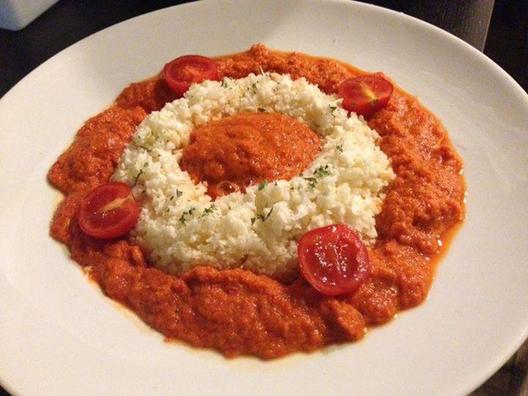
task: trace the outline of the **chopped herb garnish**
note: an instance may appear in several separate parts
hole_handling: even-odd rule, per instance
[[[263,221],[265,221],[269,218],[273,211],[274,207],[272,206],[270,210],[264,218]]]
[[[325,165],[317,168],[314,172],[312,177],[305,177],[304,179],[308,182],[310,187],[315,188],[316,185],[319,179],[330,175],[329,165]]]
[[[343,152],[343,147],[342,145],[338,145],[337,147],[336,145],[336,150],[340,152]]]
[[[202,215],[202,217],[204,217],[214,212],[217,208],[213,203],[212,205],[205,209]]]
[[[227,83],[224,79],[221,84],[222,87],[225,88],[227,87]]]
[[[304,178],[307,182],[308,181],[310,187],[315,188],[315,187],[317,183],[317,178],[315,177],[306,177]]]
[[[330,175],[329,167],[328,163],[327,165],[321,166],[317,168],[314,172],[314,176],[318,178],[320,178],[325,177]]]
[[[335,105],[330,105],[329,107],[331,111],[335,111],[337,108],[337,106]]]
[[[136,176],[133,184],[134,186],[136,185],[138,180],[142,174],[143,173],[143,169],[140,169],[140,170]]]
[[[255,83],[253,83],[252,86],[253,92],[256,93],[257,88],[257,84]]]
[[[175,200],[174,199],[174,198],[178,198],[182,196],[183,194],[183,192],[177,189],[176,191],[176,195],[171,195],[170,200],[171,201]]]
[[[178,221],[184,225],[188,219],[188,217],[192,216],[196,208],[194,207],[192,207],[188,210],[183,212]]]
[[[257,219],[263,221],[261,222],[265,222],[271,215],[273,211],[274,208],[273,205],[266,215],[262,214],[260,214],[253,218],[251,218],[251,223],[254,224]]]
[[[139,179],[148,165],[145,163],[139,171],[134,180],[133,185],[133,186],[137,186],[136,185]]]
[[[266,180],[265,180],[259,184],[258,187],[258,191],[262,190],[263,189],[267,186],[269,182]]]

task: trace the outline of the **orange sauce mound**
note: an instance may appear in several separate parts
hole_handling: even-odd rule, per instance
[[[447,244],[438,244],[464,217],[464,181],[461,175],[462,164],[439,121],[414,98],[396,89],[387,107],[376,114],[368,123],[381,135],[380,146],[389,157],[397,177],[388,190],[383,209],[377,218],[378,242],[368,250],[373,269],[370,278],[353,294],[336,297],[326,297],[318,293],[300,277],[288,284],[241,269],[220,271],[209,267],[197,267],[180,277],[170,275],[152,267],[139,247],[126,239],[104,241],[92,239],[81,232],[77,224],[76,215],[79,204],[90,188],[108,181],[126,144],[131,138],[136,127],[148,112],[159,109],[172,96],[160,76],[128,86],[111,107],[87,121],[77,134],[74,142],[49,170],[48,179],[66,195],[53,217],[51,235],[68,246],[73,259],[88,269],[105,294],[128,307],[147,323],[170,339],[182,340],[194,346],[214,348],[229,356],[248,354],[268,359],[299,351],[311,351],[332,343],[353,341],[362,337],[368,326],[387,322],[400,310],[418,305],[426,298],[433,276],[435,261]],[[242,188],[248,178],[253,182],[268,178],[287,178],[308,164],[319,149],[320,142],[304,129],[277,115],[240,115],[216,124],[212,123],[197,131],[183,161],[195,178],[216,183],[227,180]],[[295,53],[286,54],[272,51],[261,45],[256,45],[246,52],[216,59],[222,75],[237,78],[263,71],[290,73],[293,78],[304,77],[328,93],[335,92],[340,81],[364,73],[339,62]],[[273,133],[272,143],[262,141],[260,123],[272,120],[273,129],[288,125],[287,132]],[[218,134],[218,147],[214,147],[213,134]],[[230,130],[235,131],[231,141]]]
[[[208,182],[208,194],[214,198],[236,191],[244,191],[247,186],[267,180],[289,179],[303,171],[309,165],[320,150],[321,144],[319,136],[305,125],[291,117],[278,113],[241,113],[236,115],[213,121],[196,129],[191,135],[190,144],[184,149],[180,164],[181,168],[189,173],[195,182],[204,181]]]

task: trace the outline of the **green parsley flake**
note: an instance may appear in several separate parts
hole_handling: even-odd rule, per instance
[[[304,178],[308,183],[310,187],[314,188],[317,184],[318,180],[331,174],[330,170],[330,166],[327,164],[328,165],[321,166],[317,168],[314,172],[312,177],[304,177]]]
[[[315,187],[317,183],[317,178],[315,177],[305,177],[304,179],[307,181],[310,187],[315,188]]]
[[[183,192],[177,189],[176,191],[176,195],[171,195],[170,199],[168,200],[172,201],[175,199],[173,198],[178,198],[182,196],[183,194]]]
[[[273,211],[274,208],[273,205],[266,215],[262,214],[260,214],[255,217],[251,218],[251,224],[254,224],[256,220],[260,220],[263,222],[265,222],[271,215]]]
[[[135,178],[132,186],[136,186],[137,183],[139,179],[144,172],[144,171],[148,165],[146,162],[139,171]]]
[[[267,180],[265,180],[259,184],[258,187],[258,191],[260,191],[264,189],[269,183]]]
[[[318,178],[320,178],[325,177],[330,175],[329,167],[328,163],[327,165],[318,167],[314,172],[314,176]]]
[[[212,205],[205,209],[202,215],[202,217],[204,217],[212,213],[217,210],[217,208],[213,203]]]
[[[274,207],[272,206],[270,210],[267,214],[263,220],[264,221],[265,221],[269,218],[273,211]]]
[[[192,207],[188,210],[183,212],[179,219],[179,222],[184,225],[185,225],[188,219],[188,217],[192,216],[192,215],[196,209],[195,207]]]

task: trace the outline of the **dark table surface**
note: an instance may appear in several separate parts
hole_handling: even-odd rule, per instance
[[[147,1],[139,0],[61,0],[24,29],[19,31],[9,31],[0,29],[0,97],[37,66],[68,46],[91,34],[109,26],[135,16],[161,8],[185,2],[186,1],[151,0]],[[438,26],[454,34],[482,51],[510,74],[524,89],[528,92],[528,0],[373,0],[368,2],[412,15]],[[473,394],[478,396],[497,395],[528,396],[528,344],[525,344],[511,360]],[[0,396],[7,393],[0,388]]]

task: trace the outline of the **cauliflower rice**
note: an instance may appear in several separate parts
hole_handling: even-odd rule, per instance
[[[288,75],[266,74],[248,76],[238,80],[226,78],[221,82],[209,81],[193,85],[182,99],[166,104],[162,110],[150,114],[138,127],[132,141],[125,150],[112,179],[133,185],[133,194],[143,207],[132,237],[148,254],[152,263],[169,272],[179,274],[199,265],[209,265],[219,268],[241,267],[261,274],[274,275],[295,271],[297,264],[297,239],[311,229],[335,223],[346,223],[359,232],[366,244],[376,240],[375,217],[381,210],[385,188],[395,177],[387,157],[376,144],[379,135],[353,113],[348,116],[337,96],[327,95],[304,79],[292,80]],[[305,123],[322,138],[322,149],[313,162],[303,173],[289,180],[279,180],[248,187],[245,193],[234,193],[211,200],[203,183],[195,184],[187,173],[180,168],[179,162],[194,128],[208,122],[241,112],[280,112]]]

